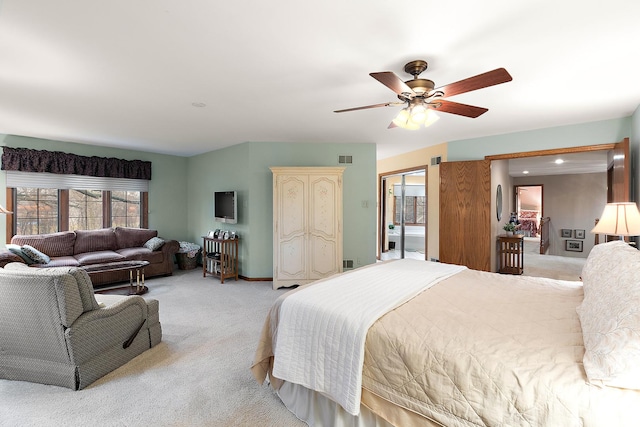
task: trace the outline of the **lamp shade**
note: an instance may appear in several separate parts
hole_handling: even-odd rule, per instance
[[[598,223],[590,232],[597,234],[603,234],[623,236],[636,236],[640,235],[640,213],[635,203],[631,202],[624,202],[622,203],[608,203],[605,207]]]

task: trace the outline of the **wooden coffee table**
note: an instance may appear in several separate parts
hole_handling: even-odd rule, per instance
[[[148,290],[144,283],[144,268],[150,263],[147,261],[120,261],[118,262],[100,264],[96,264],[80,267],[89,272],[111,272],[129,270],[129,295],[142,295],[149,291]],[[116,285],[105,288],[99,288],[97,291],[111,290],[124,287]]]

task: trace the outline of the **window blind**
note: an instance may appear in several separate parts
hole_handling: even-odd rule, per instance
[[[100,190],[105,191],[109,190],[114,191],[134,191],[149,192],[149,181],[144,179],[111,178],[105,177],[96,177],[80,175],[71,175],[47,173],[24,172],[8,170],[6,173],[6,186],[13,188],[17,187],[40,188],[71,189]]]

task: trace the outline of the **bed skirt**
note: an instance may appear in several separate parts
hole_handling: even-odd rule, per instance
[[[360,414],[356,416],[352,415],[346,411],[338,404],[322,394],[300,385],[284,381],[277,393],[280,398],[287,408],[291,412],[298,418],[312,427],[330,426],[341,427],[393,427],[394,425],[376,414],[362,403],[360,407]],[[395,412],[393,416],[396,426],[409,426],[442,427],[441,424],[433,422],[423,417],[391,404],[363,390],[363,398],[371,401],[372,406],[383,405],[391,412]]]

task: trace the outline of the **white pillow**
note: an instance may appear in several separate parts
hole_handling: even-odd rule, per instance
[[[582,304],[577,309],[582,328],[585,348],[583,363],[589,382],[593,384],[640,390],[640,252],[623,241],[615,241],[594,246],[588,258],[582,272],[584,299]]]

